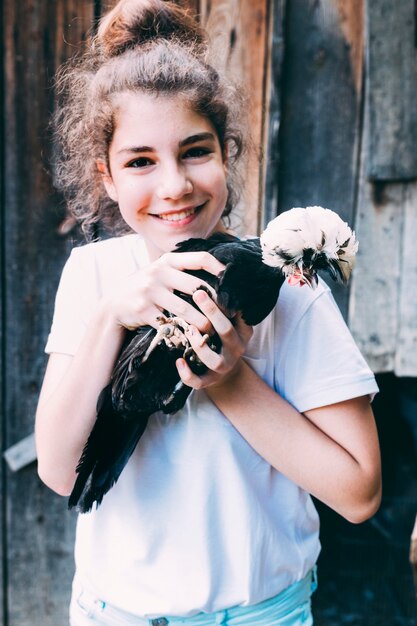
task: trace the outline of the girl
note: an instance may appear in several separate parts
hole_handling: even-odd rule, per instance
[[[236,101],[229,88],[206,61],[205,34],[183,9],[163,0],[122,0],[103,20],[87,54],[72,68],[66,67],[59,80],[66,97],[55,122],[63,147],[57,174],[72,209],[87,227],[105,217],[120,232],[128,227],[129,234],[75,248],[65,266],[58,291],[53,323],[46,350],[50,355],[38,407],[36,430],[40,477],[60,495],[71,493],[81,452],[94,423],[97,397],[109,379],[126,330],[148,324],[158,327],[157,318],[164,308],[190,322],[189,342],[210,371],[199,379],[181,358],[176,362],[182,380],[194,389],[184,409],[173,415],[154,414],[121,477],[99,508],[78,518],[76,546],[76,569],[70,613],[71,626],[92,624],[291,625],[312,624],[310,605],[315,563],[319,552],[318,519],[309,492],[353,522],[362,522],[376,511],[380,497],[380,469],[377,436],[368,398],[378,390],[324,283],[314,291],[283,285],[276,310],[254,330],[238,319],[231,322],[184,269],[204,269],[216,275],[223,266],[207,253],[170,254],[176,243],[192,236],[205,237],[226,227],[223,221],[233,205],[232,167],[242,148],[241,135],[234,129],[228,103]],[[224,344],[220,355],[213,352],[201,337],[214,329]],[[174,290],[194,295],[195,309],[175,295]]]

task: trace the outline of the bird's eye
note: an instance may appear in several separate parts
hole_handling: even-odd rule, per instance
[[[127,167],[134,168],[144,168],[153,165],[153,161],[149,158],[147,157],[139,157],[128,163]]]

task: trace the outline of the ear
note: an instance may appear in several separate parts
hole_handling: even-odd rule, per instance
[[[117,191],[110,173],[108,169],[107,165],[103,159],[99,158],[96,161],[97,169],[101,176],[103,184],[109,197],[117,203],[118,199]]]

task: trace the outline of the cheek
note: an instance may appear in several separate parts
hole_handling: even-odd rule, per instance
[[[134,182],[127,182],[122,189],[119,189],[119,205],[122,211],[125,210],[131,212],[138,212],[149,205],[152,197],[152,192],[146,182],[132,181]]]
[[[226,178],[225,175],[221,175],[223,176],[219,176],[217,181],[218,197],[219,204],[221,204],[223,209],[226,204],[228,195],[228,191]]]
[[[222,166],[218,166],[211,169],[205,173],[204,180],[206,187],[213,191],[214,189],[214,194],[220,203],[222,200],[226,201],[228,192],[227,189],[226,179],[226,175],[225,171]]]

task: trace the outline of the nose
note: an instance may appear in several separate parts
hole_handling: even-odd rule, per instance
[[[193,191],[193,185],[184,168],[177,164],[171,164],[162,170],[161,171],[161,180],[159,185],[157,194],[160,199],[168,199],[177,200],[189,194]]]

